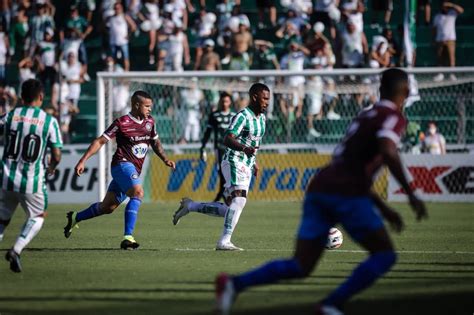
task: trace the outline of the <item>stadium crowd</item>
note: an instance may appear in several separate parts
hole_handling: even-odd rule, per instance
[[[147,70],[154,69],[158,71],[279,69],[285,70],[348,68],[384,68],[406,65],[401,40],[401,29],[390,29],[393,0],[373,1],[368,9],[364,0],[283,0],[276,6],[274,1],[264,0],[256,1],[259,23],[253,23],[241,6],[241,0],[220,0],[210,11],[206,1],[176,0],[69,0],[66,12],[58,12],[52,0],[1,0],[0,12],[0,114],[13,107],[20,92],[16,87],[29,78],[39,78],[51,96],[50,111],[61,116],[61,127],[66,135],[72,115],[77,113],[82,83],[89,81],[87,42],[93,37],[102,39],[101,53],[103,68],[112,71]],[[455,19],[463,11],[462,7],[447,1],[442,2],[439,13],[432,19],[430,0],[419,2],[419,9],[425,13],[419,23],[432,23],[436,33],[436,44],[439,65],[455,66]],[[286,83],[296,89],[304,84],[326,90],[324,101],[329,108],[324,115],[329,119],[339,119],[340,115],[335,111],[334,81],[328,79],[323,82],[291,76]],[[135,66],[129,45],[142,33],[147,35],[149,69]],[[309,134],[316,137],[320,134],[313,127],[313,120],[322,118],[322,95],[308,95],[315,100],[308,110],[307,118]],[[293,93],[292,106],[279,105],[285,115],[301,117],[303,104],[300,90]],[[363,27],[369,23],[381,33],[368,40]],[[18,78],[9,76],[7,70],[16,63],[18,68]],[[364,21],[365,10],[372,10],[372,21]]]

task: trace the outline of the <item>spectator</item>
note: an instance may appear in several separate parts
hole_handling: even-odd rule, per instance
[[[89,23],[90,26],[92,22],[93,12],[95,11],[96,7],[96,0],[75,0],[73,4],[73,5],[77,7],[81,16],[85,16],[88,23]]]
[[[301,40],[301,36],[299,31],[294,24],[290,22],[286,22],[281,28],[277,30],[275,34],[277,38],[280,38],[280,43],[278,43],[284,47],[288,47],[291,42],[300,42]]]
[[[376,24],[375,17],[381,13],[383,13],[383,23],[386,25],[390,23],[391,16],[393,9],[393,0],[378,0],[372,2],[372,7],[374,12],[373,16],[374,20],[371,22]]]
[[[39,64],[39,78],[43,85],[46,91],[47,84],[49,83],[51,91],[51,95],[54,95],[53,89],[57,79],[57,72],[56,68],[57,62],[57,45],[54,41],[54,30],[51,28],[47,28],[44,35],[44,40],[38,43],[36,51],[37,51],[38,60]]]
[[[63,79],[63,83],[66,87],[61,86],[61,102],[60,110],[61,120],[60,118],[62,132],[65,139],[69,142],[69,135],[70,131],[69,127],[73,116],[79,112],[78,104],[81,92],[81,85],[84,81],[83,76],[84,75],[82,66],[79,61],[75,53],[71,51],[66,54],[66,61],[61,61],[60,73]],[[66,96],[63,98],[63,93]]]
[[[130,67],[129,50],[129,38],[129,31],[135,32],[136,28],[136,24],[129,16],[124,14],[123,6],[120,2],[116,2],[114,6],[114,15],[110,18],[108,23],[110,28],[109,41],[112,56],[116,63],[119,58],[123,59],[123,66],[125,71],[129,71]]]
[[[190,61],[190,53],[188,41],[187,36],[182,30],[182,26],[175,25],[174,31],[167,39],[169,43],[167,51],[163,51],[159,52],[166,56],[160,55],[160,61],[159,59],[158,71],[183,71],[183,55],[185,65],[189,65]]]
[[[20,60],[27,56],[29,49],[29,38],[28,36],[29,32],[28,17],[26,13],[25,9],[21,8],[17,12],[14,22],[10,30],[9,38],[10,40],[10,44],[11,56],[18,54]]]
[[[314,36],[309,37],[306,41],[306,47],[309,51],[310,56],[313,57],[317,55],[318,55],[319,51],[323,51],[324,52],[325,47],[328,46],[330,47],[330,43],[329,41],[323,34],[325,28],[323,23],[321,22],[316,22],[314,25],[313,29],[314,33]]]
[[[344,28],[341,33],[342,49],[341,48],[342,58],[342,66],[345,68],[359,68],[364,66],[365,60],[365,56],[368,52],[368,47],[367,40],[365,36],[364,32],[357,30],[356,25],[352,19],[348,19],[346,23]]]
[[[11,19],[12,5],[12,1],[8,0],[1,0],[0,3],[0,23],[3,27],[5,32],[8,33],[10,29]]]
[[[276,36],[281,38],[284,31],[288,24],[289,23],[293,24],[294,28],[297,30],[297,34],[301,35],[306,33],[306,32],[310,27],[310,26],[306,19],[301,16],[299,16],[293,7],[290,7],[287,12],[286,17],[281,18],[279,21],[280,28],[276,31]]]
[[[183,30],[187,30],[188,26],[188,9],[190,12],[194,12],[194,7],[191,2],[190,0],[167,0],[167,4],[166,5],[170,7],[172,11],[172,20],[177,24],[182,26]]]
[[[212,71],[216,71],[221,70],[221,67],[220,58],[218,54],[214,52],[214,48],[215,44],[213,40],[211,39],[207,39],[204,43],[204,52],[201,59],[200,64],[196,64],[196,66],[197,70]]]
[[[457,16],[463,13],[464,9],[460,6],[444,0],[441,4],[441,12],[436,15],[433,22],[436,45],[437,45],[437,52],[438,66],[444,66],[455,67],[456,30],[455,25]],[[433,79],[436,81],[440,81],[444,79],[444,74],[439,74]],[[450,74],[450,79],[455,80],[456,78],[454,74]]]
[[[388,48],[391,55],[391,60],[390,65],[393,66],[400,66],[402,57],[401,54],[402,52],[400,47],[393,35],[393,31],[389,28],[385,27],[382,33],[382,37],[383,35],[387,41],[388,45],[389,48]]]
[[[184,134],[180,142],[182,143],[191,142],[196,142],[200,140],[200,121],[201,117],[200,104],[204,97],[202,90],[198,88],[197,82],[197,78],[193,78],[191,81],[191,84],[190,88],[183,89],[180,94],[181,98],[181,104],[185,112],[186,118],[184,126],[185,126]]]
[[[88,68],[87,67],[88,62],[87,53],[84,41],[92,31],[93,29],[92,27],[85,18],[79,15],[79,9],[74,5],[70,7],[70,17],[66,21],[66,28],[69,32],[70,37],[69,40],[73,41],[78,47],[73,49],[75,56],[79,57],[79,62],[81,63],[83,68],[82,71],[86,80],[90,79],[87,73]],[[60,38],[64,40],[64,30],[60,34]],[[64,47],[64,51],[69,51],[71,48]]]
[[[437,125],[433,122],[429,122],[428,127],[427,135],[425,135],[423,142],[423,151],[428,153],[437,155],[442,154],[446,154],[446,143],[445,139],[443,135],[437,131]]]
[[[314,11],[311,17],[311,25],[319,21],[323,23],[327,29],[329,27],[331,39],[335,40],[336,36],[336,32],[335,23],[339,22],[341,13],[337,8],[339,4],[339,0],[315,0]]]
[[[248,27],[244,23],[240,23],[238,32],[233,34],[231,41],[232,56],[230,62],[229,69],[234,70],[248,70],[250,67],[250,61],[249,48],[253,46],[253,38]]]
[[[31,49],[34,50],[36,49],[36,45],[44,39],[47,28],[48,29],[54,30],[55,26],[54,19],[49,13],[52,9],[50,9],[44,0],[39,0],[36,5],[37,11],[37,15],[32,17],[30,26],[31,30]]]
[[[424,13],[423,20],[426,25],[429,25],[431,20],[431,0],[418,0],[417,2],[418,8],[417,13],[419,14]],[[417,17],[417,21],[420,21],[420,17]]]
[[[144,0],[142,8],[138,13],[138,18],[142,21],[141,28],[143,32],[148,32],[149,38],[149,44],[148,48],[149,54],[149,64],[151,65],[155,64],[155,51],[157,36],[157,32],[161,26],[162,21],[159,15],[159,8],[157,0]]]
[[[17,97],[13,88],[6,86],[4,82],[0,82],[0,115],[6,114],[8,112],[15,107],[17,101]]]
[[[240,5],[240,0],[222,0],[217,4],[216,9],[218,14],[217,16],[218,26],[218,30],[219,36],[228,27],[229,19],[231,18],[232,14],[233,7],[236,5]]]
[[[20,89],[18,94],[21,95],[21,87],[23,82],[29,79],[36,79],[36,69],[34,60],[29,57],[27,57],[23,59],[18,63],[19,79],[19,85]]]
[[[201,62],[201,58],[203,53],[204,43],[207,39],[211,39],[215,33],[215,29],[216,15],[210,11],[209,13],[202,9],[200,12],[200,16],[195,25],[197,33],[197,37],[195,45],[196,46],[195,51],[195,65],[194,69],[197,70]]]
[[[282,97],[280,107],[285,117],[287,117],[290,122],[294,122],[295,118],[301,117],[304,94],[304,90],[305,76],[289,76],[285,78],[285,83],[291,90],[291,94],[286,100]],[[288,53],[283,56],[280,63],[282,70],[296,71],[300,71],[304,70],[304,65],[306,61],[306,55],[308,52],[306,48],[297,42],[291,42],[288,48]],[[295,107],[296,109],[296,115],[295,112]]]
[[[8,35],[4,30],[3,26],[1,24],[0,26],[0,82],[5,82],[6,78],[6,67],[9,62],[9,53],[10,49]]]
[[[265,11],[268,10],[271,27],[275,27],[276,26],[277,14],[276,5],[275,7],[274,1],[268,0],[257,0],[256,2],[258,10],[258,14],[259,18],[258,27],[259,29],[263,29],[265,26],[264,20],[265,15]]]
[[[387,39],[383,36],[378,35],[373,38],[371,51],[370,54],[369,66],[372,68],[385,68],[390,67],[391,55]]]

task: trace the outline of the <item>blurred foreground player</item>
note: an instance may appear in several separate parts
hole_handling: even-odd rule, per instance
[[[3,156],[0,162],[0,242],[3,238],[4,230],[9,223],[19,203],[22,206],[27,216],[25,223],[13,247],[7,251],[5,258],[10,264],[10,269],[14,272],[21,272],[22,268],[20,260],[20,255],[22,251],[40,231],[44,222],[45,211],[48,205],[48,198],[45,181],[47,174],[52,176],[61,159],[62,141],[58,123],[56,119],[41,109],[44,96],[43,86],[39,80],[29,79],[22,84],[21,93],[23,104],[18,106],[10,112],[0,118],[0,128],[5,136],[5,144]],[[52,151],[48,166],[44,164],[47,147]]]
[[[335,149],[331,163],[312,178],[308,185],[303,206],[303,215],[297,238],[295,253],[292,258],[272,261],[256,269],[237,276],[219,275],[216,280],[216,288],[217,308],[224,314],[228,313],[237,294],[252,286],[277,282],[277,280],[308,277],[324,251],[329,229],[339,222],[344,227],[351,237],[370,253],[369,257],[356,268],[346,281],[317,305],[316,314],[327,314],[340,315],[342,306],[349,298],[370,286],[393,266],[396,260],[396,256],[392,242],[383,223],[383,218],[399,233],[404,226],[401,216],[382,201],[371,189],[374,176],[382,166],[386,165],[405,191],[418,220],[426,218],[427,214],[424,203],[415,196],[406,179],[397,149],[406,121],[402,113],[405,100],[409,94],[408,77],[404,71],[397,69],[383,71],[380,90],[381,100],[371,108],[362,112],[352,121],[343,140]]]
[[[76,176],[80,176],[84,170],[86,161],[92,156],[99,151],[101,147],[111,139],[116,137],[117,147],[111,163],[111,169],[112,179],[105,197],[102,202],[98,202],[79,212],[67,212],[68,221],[64,229],[64,236],[68,239],[78,222],[102,215],[112,213],[127,197],[131,198],[125,208],[125,220],[124,237],[120,245],[121,249],[135,249],[139,247],[133,236],[133,232],[144,193],[140,178],[141,170],[150,145],[157,156],[169,167],[175,169],[175,163],[167,158],[155,129],[155,121],[150,115],[153,103],[150,95],[143,91],[136,91],[131,98],[131,110],[129,114],[119,117],[105,130],[103,134],[94,140],[75,167]]]

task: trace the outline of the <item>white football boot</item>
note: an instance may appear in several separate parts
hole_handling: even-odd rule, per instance
[[[228,242],[223,242],[219,241],[216,245],[216,250],[227,251],[242,251],[245,249],[236,246],[232,243],[230,241]]]
[[[215,284],[216,302],[216,306],[218,313],[222,315],[226,315],[230,314],[230,311],[235,299],[236,293],[231,279],[228,274],[222,273],[216,277]]]
[[[189,211],[188,204],[194,200],[191,199],[186,197],[182,199],[180,203],[180,206],[173,216],[173,224],[176,225],[179,223],[180,218],[181,218],[189,213]]]

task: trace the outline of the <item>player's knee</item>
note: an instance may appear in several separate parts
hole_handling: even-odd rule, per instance
[[[237,208],[242,209],[245,207],[246,201],[247,199],[244,197],[237,196],[233,197],[231,205],[233,208]]]
[[[142,200],[144,196],[144,192],[143,188],[139,185],[137,185],[130,188],[131,189],[127,192],[127,196],[131,198],[134,198]]]

